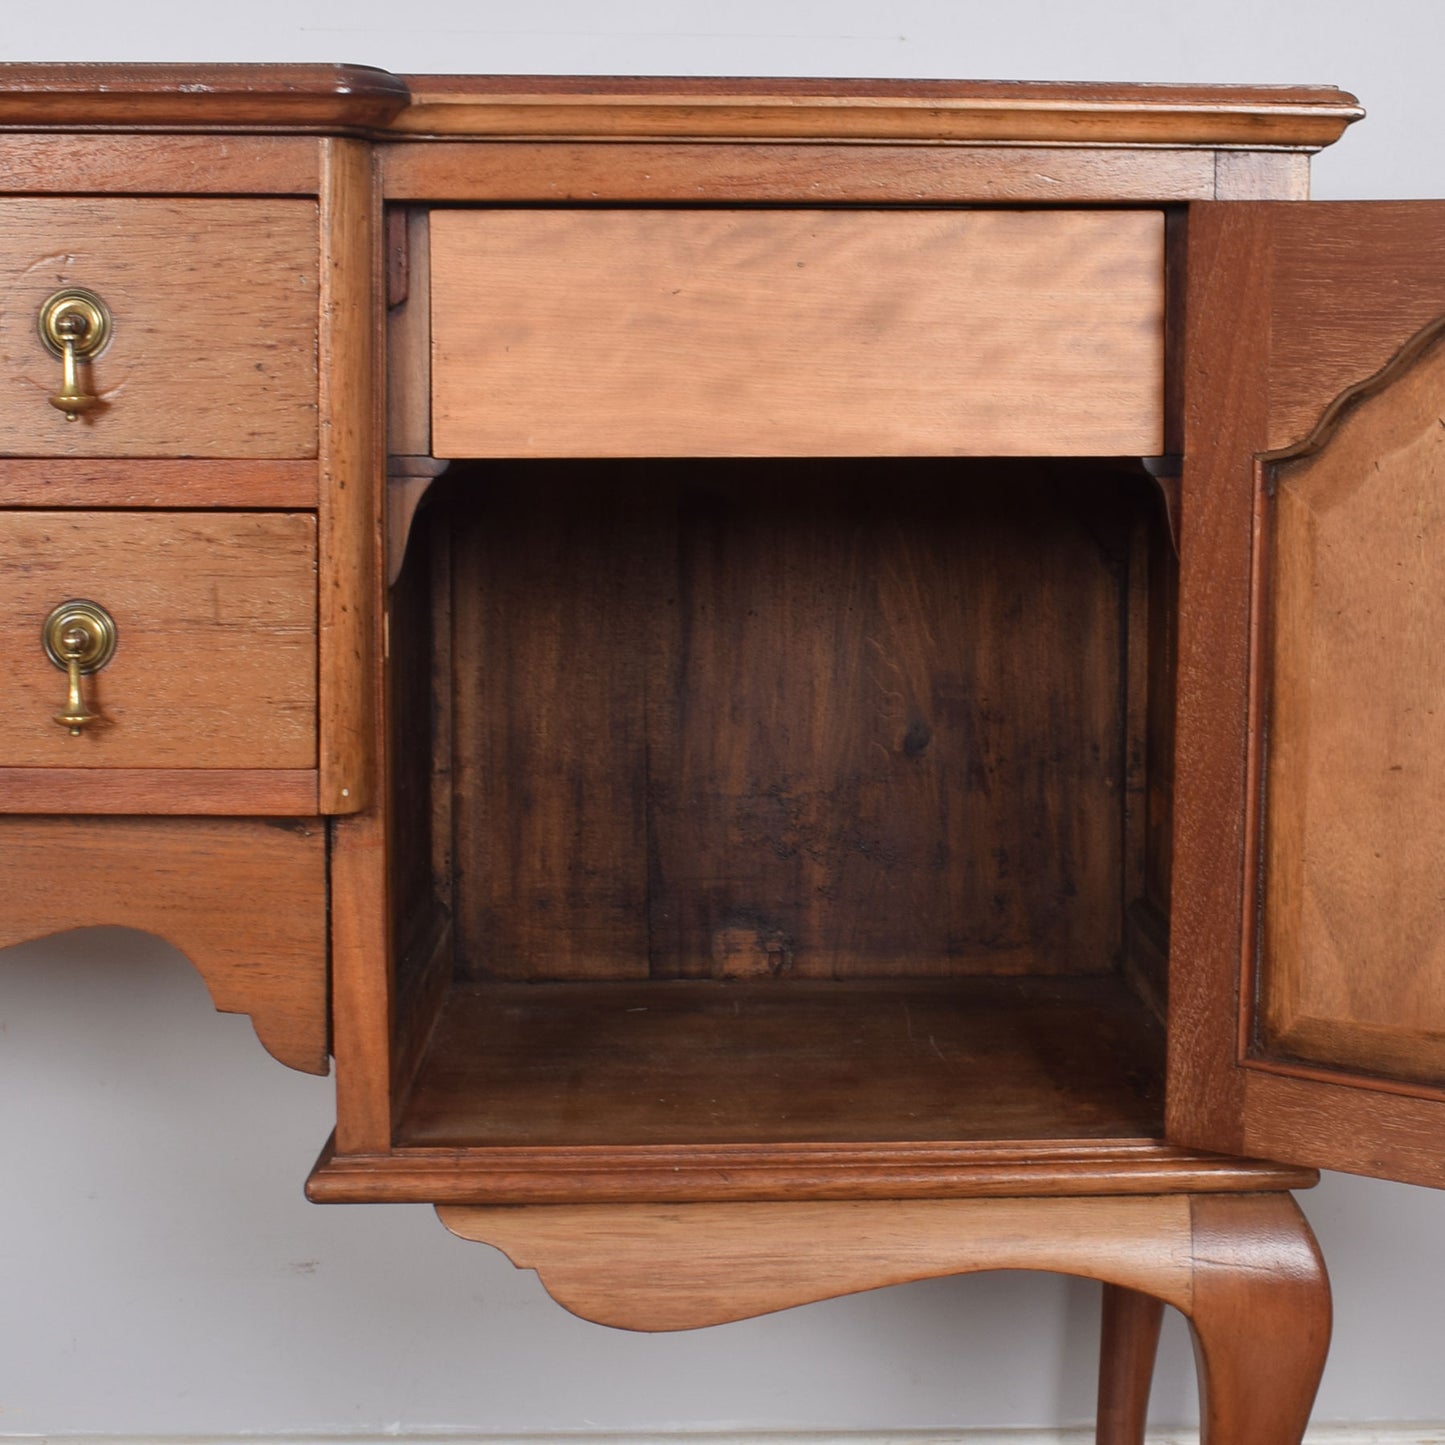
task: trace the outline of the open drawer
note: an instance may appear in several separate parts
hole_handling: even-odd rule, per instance
[[[1163,443],[1164,221],[1161,211],[859,210],[654,210],[437,210],[431,214],[432,451],[438,457],[1009,455],[1157,455]]]

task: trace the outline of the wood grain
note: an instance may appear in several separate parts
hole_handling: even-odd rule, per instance
[[[1145,1445],[1147,1411],[1164,1305],[1163,1299],[1107,1282],[1103,1288],[1100,1340],[1100,1370],[1095,1445]]]
[[[1337,396],[1380,370],[1419,331],[1445,314],[1445,276],[1433,260],[1445,243],[1445,208],[1434,202],[1326,202],[1303,207],[1261,202],[1256,223],[1268,237],[1264,255],[1272,266],[1272,315],[1268,448],[1287,449],[1304,439]]]
[[[82,814],[173,814],[304,817],[317,813],[317,781],[314,769],[112,768],[42,766],[38,767],[0,767],[0,812],[23,814],[77,813]]]
[[[1357,1073],[1347,1079],[1324,1070],[1262,1063],[1247,1070],[1242,1148],[1253,1154],[1400,1181],[1432,1188],[1445,1188],[1445,1164],[1439,1145],[1444,1101],[1439,1090],[1390,1080],[1362,1079]]]
[[[839,1203],[558,1206],[509,1209],[443,1205],[437,1214],[457,1236],[498,1246],[517,1267],[535,1269],[551,1296],[575,1315],[615,1327],[651,1331],[687,1329],[756,1316],[808,1302],[919,1279],[996,1269],[1023,1268],[1084,1275],[1143,1289],[1187,1311],[1192,1301],[1190,1205],[1184,1196],[1139,1198],[894,1201]]]
[[[1193,964],[1173,977],[1168,1135],[1179,1144],[1251,1153],[1422,1182],[1441,1183],[1439,1141],[1445,1106],[1436,1087],[1355,1075],[1331,1077],[1317,1065],[1246,1058],[1256,1030],[1246,1004],[1254,997],[1254,933],[1264,731],[1265,615],[1252,582],[1253,536],[1264,513],[1264,468],[1283,448],[1317,448],[1329,433],[1316,430],[1321,417],[1360,414],[1336,407],[1341,391],[1354,392],[1445,310],[1445,284],[1427,259],[1438,244],[1445,211],[1429,204],[1205,205],[1190,213],[1191,392],[1185,485],[1173,948]],[[1375,461],[1364,459],[1357,515],[1370,532],[1349,538],[1350,564],[1381,574],[1391,545],[1398,571],[1426,541],[1403,527],[1405,519],[1370,505]],[[1270,749],[1309,747],[1309,740],[1273,729]],[[1270,830],[1300,836],[1300,821],[1283,819],[1276,800]],[[1387,935],[1395,921],[1371,901],[1368,921]],[[1385,738],[1396,739],[1413,724],[1392,718]],[[1388,1049],[1375,1055],[1388,1069],[1403,1067]],[[1395,951],[1391,967],[1408,971],[1413,960]],[[1348,724],[1345,708],[1327,726]],[[1387,543],[1377,552],[1370,541],[1377,532]]]
[[[7,302],[0,319],[0,453],[41,456],[309,457],[316,452],[316,208],[305,200],[64,199],[28,197],[0,198],[0,280]],[[47,401],[60,382],[60,362],[41,345],[35,326],[41,304],[53,291],[66,286],[83,286],[100,294],[113,314],[113,338],[82,375],[103,403],[72,424]],[[233,285],[235,257],[246,256],[245,287]]]
[[[324,833],[312,824],[190,818],[5,818],[0,818],[0,874],[5,880],[5,907],[0,922],[0,947],[82,926],[117,925],[148,931],[175,945],[199,970],[219,1011],[248,1013],[265,1048],[280,1061],[305,1072],[325,1074],[328,1063],[326,936],[327,890]]]
[[[484,141],[455,140],[441,146],[402,141],[379,145],[387,200],[415,202],[554,202],[798,203],[803,198],[817,204],[843,203],[923,205],[968,202],[1058,204],[1175,202],[1211,198],[1217,194],[1216,166],[1210,151],[1169,148],[1100,148],[1034,145],[980,146],[924,146],[909,144],[774,141],[746,148],[728,142]]]
[[[220,138],[200,135],[112,135],[100,140],[93,134],[0,134],[0,191],[42,195],[80,196],[88,194],[159,195],[316,195],[319,182],[318,146],[316,140],[284,136]],[[5,72],[0,69],[0,109],[4,106]]]
[[[1330,1291],[1324,1264],[1311,1230],[1288,1195],[1259,1195],[1250,1197],[1190,1199],[1193,1267],[1193,1297],[1189,1313],[1200,1383],[1202,1445],[1258,1445],[1264,1441],[1295,1445],[1303,1438],[1328,1351],[1331,1329]]]
[[[431,456],[431,429],[430,247],[428,236],[429,211],[420,207],[401,213],[400,245],[405,261],[406,295],[389,309],[387,336],[387,449],[391,455],[421,459]],[[389,567],[394,570],[400,565],[399,557],[389,557]]]
[[[0,514],[0,672],[7,680],[7,704],[0,716],[0,765],[7,767],[237,769],[312,769],[316,761],[316,528],[307,514],[166,512],[118,513],[15,511]],[[52,720],[66,699],[66,678],[43,651],[41,625],[54,607],[71,599],[89,599],[110,610],[119,637],[112,662],[85,682],[86,698],[105,720],[75,738]]]
[[[391,1142],[392,911],[386,851],[387,818],[375,803],[368,812],[341,816],[331,822],[330,885],[331,914],[332,1007],[337,1078],[337,1144],[345,1152],[385,1151]]]
[[[456,551],[455,700],[459,950],[470,978],[848,977],[1106,970],[1121,948],[1126,694],[1124,612],[1131,529],[1152,514],[1153,498],[1123,467],[1067,470],[994,461],[971,464],[613,464],[493,467],[455,475],[448,524]]]
[[[1151,212],[456,211],[431,216],[433,452],[438,456],[1119,455],[1156,453],[1162,449],[1163,225]]]
[[[1011,1198],[1278,1190],[1313,1186],[1319,1176],[1310,1169],[1173,1148],[1157,1140],[1036,1140],[1018,1143],[820,1145],[644,1146],[605,1148],[390,1149],[385,1142],[371,1151],[344,1151],[339,1135],[320,1157],[307,1186],[309,1197],[322,1202],[417,1202],[502,1205],[945,1198]]]
[[[1255,452],[1265,446],[1271,385],[1272,233],[1266,207],[1251,204],[1207,203],[1191,208],[1188,224],[1185,359],[1184,465],[1180,536],[1179,613],[1170,944],[1173,958],[1190,960],[1170,974],[1166,1134],[1173,1142],[1238,1154],[1244,1152],[1244,1080],[1237,1066],[1246,827],[1251,574]]]
[[[1445,607],[1437,581],[1445,569],[1445,438],[1438,399],[1445,393],[1445,347],[1438,344],[1351,412],[1313,456],[1274,468],[1268,526],[1271,560],[1263,605],[1269,613],[1264,905],[1260,966],[1261,1048],[1272,1053],[1445,1085],[1445,934],[1437,887],[1445,810],[1445,717],[1436,718],[1445,683],[1438,640],[1445,631]]]
[[[398,1147],[597,1146],[1149,1137],[1160,1130],[1162,1039],[1152,1020],[1120,983],[1100,979],[972,979],[944,983],[700,982],[472,986],[452,989],[396,1129]]]
[[[1018,1268],[1079,1275],[1177,1307],[1188,1318],[1196,1345],[1205,1445],[1300,1445],[1331,1334],[1329,1287],[1317,1246],[1292,1197],[1277,1193],[1210,1197],[1085,1198],[657,1206],[438,1207],[439,1218],[454,1234],[498,1246],[518,1268],[533,1268],[552,1297],[582,1318],[623,1328],[652,1331],[698,1328],[896,1283],[994,1269]],[[1142,1438],[1134,1423],[1111,1409],[1100,1415],[1099,1441],[1127,1445]],[[1112,1407],[1118,1399],[1106,1382],[1100,1406]],[[1157,1306],[1137,1310],[1157,1327]],[[1120,1346],[1117,1331],[1104,1343]]]
[[[377,788],[378,735],[373,712],[379,651],[379,593],[383,572],[384,418],[384,321],[376,301],[382,291],[382,251],[373,159],[369,148],[359,141],[329,140],[322,145],[323,191],[321,202],[320,495],[319,525],[320,581],[318,624],[321,811],[330,815],[363,810]]]
[[[382,125],[408,102],[406,82],[384,71],[363,66],[314,64],[99,64],[9,63],[0,68],[0,126],[119,127],[131,129],[150,126],[214,129],[272,127],[286,131]]]
[[[475,76],[408,76],[412,104],[391,123],[394,133],[548,137],[598,136],[616,140],[677,135],[695,139],[888,139],[918,142],[1038,141],[1106,145],[1234,145],[1311,150],[1330,143],[1364,113],[1354,97],[1331,87],[1267,87],[970,81],[547,77]]]
[[[105,457],[101,458],[0,458],[0,506],[102,508],[226,508],[280,511],[316,509],[318,502],[318,472],[315,460],[142,459]]]
[[[400,1100],[409,1088],[455,973],[453,914],[455,905],[454,829],[451,534],[445,509],[430,507],[421,513],[396,584],[389,590],[387,615],[389,720],[390,885],[394,902],[391,1029],[393,1098]]]
[[[322,808],[339,814],[331,823],[333,1013],[337,1067],[337,1140],[345,1150],[386,1150],[391,1139],[398,918],[407,916],[393,892],[392,849],[397,823],[390,771],[388,674],[386,669],[384,420],[385,274],[384,234],[372,151],[359,142],[331,141],[324,150],[322,299],[329,371],[322,379],[323,546],[323,762],[330,757],[329,788],[323,787]]]

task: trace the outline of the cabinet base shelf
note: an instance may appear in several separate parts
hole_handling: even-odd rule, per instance
[[[820,979],[678,980],[460,984],[450,990],[396,1127],[395,1140],[404,1147],[814,1145],[864,1145],[958,1141],[1155,1137],[1162,1132],[1162,1033],[1136,997],[1111,974],[1078,976],[833,980]]]
[[[1313,1187],[1319,1175],[1310,1169],[1180,1149],[1152,1139],[1105,1141],[1031,1141],[1024,1143],[774,1147],[737,1145],[713,1147],[394,1149],[387,1153],[337,1154],[329,1141],[307,1183],[308,1198],[321,1203],[548,1204],[602,1204],[749,1201],[760,1202],[1240,1193]]]

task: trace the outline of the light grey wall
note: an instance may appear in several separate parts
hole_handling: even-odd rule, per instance
[[[929,1282],[685,1336],[635,1337],[572,1320],[496,1253],[451,1239],[423,1206],[312,1208],[299,1187],[330,1126],[330,1084],[284,1071],[261,1052],[244,1020],[213,1015],[201,983],[173,950],[140,935],[101,930],[14,948],[0,963],[0,1435],[99,1432],[140,1435],[461,1429],[500,1433],[744,1427],[781,1429],[1049,1425],[1091,1416],[1095,1291],[1082,1283],[1013,1274]],[[1445,19],[1437,1],[1221,0],[1195,7],[1144,0],[862,4],[839,0],[632,0],[628,3],[257,0],[230,7],[75,0],[64,7],[6,5],[0,59],[348,60],[413,71],[872,75],[1339,83],[1361,95],[1373,116],[1316,164],[1317,196],[1445,196],[1436,94]],[[1445,1199],[1425,1191],[1333,1176],[1304,1201],[1331,1262],[1338,1328],[1317,1419],[1445,1419],[1439,1280],[1445,1276]],[[1193,1377],[1182,1327],[1170,1323],[1155,1398],[1155,1418],[1178,1423],[1193,1413]]]

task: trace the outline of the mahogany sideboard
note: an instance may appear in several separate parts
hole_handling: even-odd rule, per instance
[[[1139,1445],[1162,1304],[1191,1318],[1211,1445],[1298,1445],[1328,1344],[1328,1284],[1291,1194],[1325,1167],[1445,1184],[1445,918],[1438,881],[1445,798],[1445,422],[1445,205],[1307,202],[1308,158],[1362,112],[1334,88],[397,77],[355,67],[6,66],[0,75],[0,944],[105,922],[172,940],[282,1063],[337,1075],[338,1124],[307,1185],[317,1201],[429,1201],[457,1234],[499,1245],[580,1315],[641,1330],[694,1327],[910,1278],[1013,1266],[1102,1279],[1101,1445]]]

